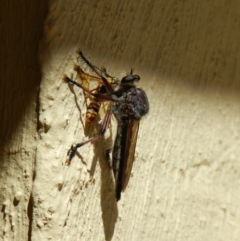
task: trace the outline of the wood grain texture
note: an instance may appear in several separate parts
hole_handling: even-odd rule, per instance
[[[45,0],[38,4],[31,1],[24,2],[24,4],[19,1],[1,1],[0,28],[1,35],[0,40],[0,56],[1,60],[0,69],[0,111],[1,115],[0,128],[0,205],[1,212],[0,221],[0,240],[30,240],[31,236],[31,228],[33,208],[32,187],[36,157],[37,135],[37,107],[38,91],[41,79],[40,68],[38,58],[38,50],[39,42],[42,37],[43,29],[43,23],[47,9]]]
[[[22,148],[30,150],[32,154],[26,159],[27,154],[18,158],[19,166],[26,167],[26,160],[31,163],[36,162],[36,177],[33,183],[33,217],[31,227],[31,240],[191,240],[239,240],[240,234],[240,184],[240,80],[240,22],[239,17],[240,9],[238,1],[169,1],[93,1],[67,1],[49,1],[49,10],[44,29],[44,36],[41,42],[40,54],[42,77],[40,89],[38,117],[34,119],[36,100],[27,108],[17,126],[15,134],[11,142],[6,142],[4,150]],[[64,165],[67,152],[72,144],[87,139],[101,127],[96,123],[88,129],[84,125],[84,115],[86,110],[82,91],[71,87],[61,81],[62,73],[75,77],[73,67],[77,61],[75,51],[79,46],[89,60],[98,67],[105,66],[111,74],[120,78],[134,68],[135,73],[142,77],[138,85],[146,91],[150,102],[150,113],[141,121],[132,176],[120,202],[115,202],[113,177],[104,160],[105,150],[114,138],[114,123],[104,140],[81,148],[69,168]],[[10,169],[1,172],[1,177],[4,181],[5,193],[18,180],[22,188],[24,181],[19,177],[24,169],[3,163]],[[5,240],[11,240],[12,231],[7,224],[12,217],[4,210],[0,225],[5,224]],[[26,209],[22,208],[13,215],[19,214],[18,220],[23,220],[25,233],[29,225],[26,216]],[[1,200],[9,200],[7,206],[13,210],[13,192],[2,195]],[[32,183],[29,182],[26,197],[30,195]],[[7,114],[5,125],[11,119],[11,115]],[[24,87],[22,92],[27,100],[27,91]],[[13,158],[9,157],[8,161],[15,163]],[[10,94],[12,88],[5,87]],[[10,104],[15,101],[9,97]],[[38,138],[34,139],[33,134],[37,134]],[[33,164],[27,166],[32,170]],[[85,72],[89,70],[83,65]],[[5,105],[8,100],[5,96]]]

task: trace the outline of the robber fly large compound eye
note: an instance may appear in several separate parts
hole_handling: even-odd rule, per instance
[[[122,84],[127,83],[128,83],[136,81],[139,81],[140,80],[140,76],[136,75],[128,75],[124,77],[123,77],[121,81],[121,83],[124,83]]]

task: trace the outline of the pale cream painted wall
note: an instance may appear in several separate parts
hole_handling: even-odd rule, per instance
[[[29,160],[36,164],[35,169],[36,174],[33,184],[33,218],[31,226],[32,240],[187,240],[239,240],[240,234],[240,157],[240,96],[240,63],[239,59],[240,33],[239,6],[238,1],[225,2],[215,1],[148,1],[123,1],[119,2],[93,1],[50,1],[49,11],[44,27],[44,35],[40,47],[40,57],[42,74],[39,101],[38,133],[27,131],[29,125],[37,124],[26,113],[21,135],[26,138],[26,142],[17,142],[18,133],[12,143],[22,150],[36,145],[36,157],[30,155]],[[120,78],[132,68],[142,77],[138,86],[145,90],[150,100],[150,112],[141,122],[136,152],[136,157],[130,182],[121,200],[116,205],[114,197],[114,182],[104,160],[104,151],[111,138],[108,133],[108,139],[82,148],[69,167],[64,166],[67,151],[72,144],[85,139],[100,126],[94,125],[90,131],[83,130],[85,107],[82,91],[76,88],[72,89],[61,81],[62,73],[75,77],[73,66],[77,61],[75,51],[79,46],[94,65],[107,67],[110,73]],[[8,222],[15,217],[20,221],[26,214],[26,210],[17,211],[13,203],[14,193],[14,187],[3,198],[6,211],[8,206],[11,211],[4,215],[1,221],[7,231],[3,237],[12,232],[10,228],[6,229]],[[6,173],[12,171],[11,166],[1,177],[4,181],[5,192],[19,180],[18,175],[9,180]],[[25,158],[22,156],[17,158],[21,165],[25,165]],[[20,224],[14,241],[21,235]],[[8,155],[8,162],[16,163],[15,159]],[[22,229],[27,231],[28,225],[26,219]],[[28,203],[21,199],[20,205]],[[36,139],[28,138],[35,135]],[[7,144],[4,150],[9,150]]]

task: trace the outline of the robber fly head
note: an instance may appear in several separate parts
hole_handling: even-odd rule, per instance
[[[133,74],[133,69],[132,67],[130,74],[122,78],[121,83],[124,84],[133,84],[133,82],[138,81],[140,80],[140,76],[136,75]]]

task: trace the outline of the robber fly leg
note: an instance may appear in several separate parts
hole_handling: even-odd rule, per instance
[[[73,85],[75,85],[82,89],[83,91],[91,96],[95,97],[103,101],[110,101],[112,100],[111,96],[110,96],[106,94],[101,94],[91,93],[93,92],[81,84],[71,79],[66,75],[64,74],[62,78],[64,82],[69,83]],[[107,84],[111,86],[107,81],[106,79]]]
[[[74,146],[72,146],[68,153],[68,157],[66,161],[66,165],[70,165],[71,161],[75,155],[78,148],[79,148],[89,143],[91,143],[97,140],[103,136],[109,124],[109,123],[111,116],[111,109],[108,109],[104,118],[103,121],[102,129],[100,130],[99,134],[87,140],[77,144]]]
[[[64,74],[62,78],[64,82],[70,83],[79,87],[79,88],[83,89],[83,91],[89,94],[94,96],[89,89],[88,89],[81,84],[71,79],[67,76]]]

